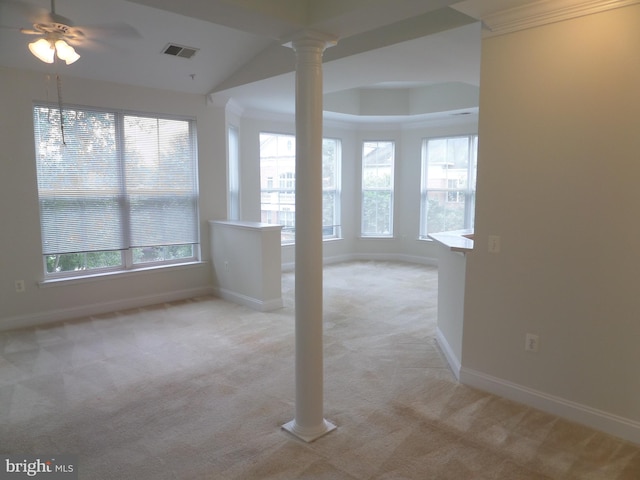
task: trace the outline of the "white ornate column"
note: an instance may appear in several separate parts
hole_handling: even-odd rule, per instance
[[[308,443],[337,428],[324,419],[323,406],[323,292],[322,219],[322,122],[323,118],[322,57],[325,47],[336,42],[324,35],[306,31],[305,34],[293,40],[292,45],[296,55],[296,204],[295,227],[295,344],[296,358],[295,369],[296,395],[295,418],[282,427]]]

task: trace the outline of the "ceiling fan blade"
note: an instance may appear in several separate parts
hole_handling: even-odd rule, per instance
[[[7,30],[19,33],[30,35],[43,35],[43,32],[32,29],[26,28],[16,27],[14,26],[0,25],[0,29],[3,30]]]
[[[75,48],[77,48],[79,52],[88,50],[100,52],[106,52],[110,50],[110,46],[106,42],[102,40],[85,37],[80,39],[76,38],[69,38],[65,39],[67,43]]]
[[[96,38],[106,38],[138,39],[142,38],[139,32],[133,27],[125,23],[112,23],[102,25],[98,24],[94,25],[85,25],[78,27],[87,37]]]
[[[10,30],[18,32],[22,30],[20,27],[11,26],[7,25],[0,25],[0,29],[5,30]]]
[[[42,35],[42,32],[36,30],[30,29],[18,28],[17,30],[21,31],[19,32],[21,33],[31,35]]]
[[[16,15],[16,14],[28,20],[30,24],[41,23],[49,23],[57,21],[52,17],[54,17],[48,9],[28,3],[15,0],[0,0],[0,10],[2,13],[2,18],[10,14]]]
[[[85,32],[81,29],[77,27],[70,27],[64,37],[69,39],[80,40],[84,39],[86,36]]]

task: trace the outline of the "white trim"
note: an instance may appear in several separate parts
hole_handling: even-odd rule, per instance
[[[268,300],[262,300],[225,289],[214,287],[213,290],[214,295],[227,301],[245,306],[257,311],[266,312],[283,308],[283,302],[281,297]]]
[[[329,422],[325,419],[323,419],[321,425],[315,429],[309,429],[301,428],[297,423],[295,419],[282,425],[282,429],[286,431],[295,437],[304,441],[310,443],[338,428],[333,423]]]
[[[460,373],[461,383],[532,407],[563,418],[588,426],[595,429],[635,443],[640,445],[640,422],[622,417],[594,408],[521,385],[480,372],[463,366]]]
[[[486,36],[499,35],[570,19],[640,3],[640,0],[541,0],[507,9],[482,17],[483,23],[491,32]]]
[[[365,253],[363,254],[355,254],[351,255],[351,260],[360,260],[364,261],[368,260],[381,261],[392,261],[414,263],[432,266],[437,266],[437,259],[432,257],[427,257],[404,254],[382,253]]]
[[[31,314],[7,317],[0,320],[0,331],[37,326],[52,323],[95,315],[144,307],[157,304],[204,296],[210,296],[214,293],[212,288],[208,286],[161,293],[132,298],[75,307],[66,308]]]
[[[458,381],[460,381],[461,367],[461,363],[453,351],[446,338],[438,327],[436,330],[436,341],[444,355],[452,372]]]
[[[118,300],[82,306],[51,310],[44,312],[0,318],[0,331],[37,326],[61,321],[141,307],[202,296],[214,295],[227,300],[244,305],[256,310],[265,312],[275,310],[283,307],[282,298],[263,301],[241,295],[233,292],[220,290],[212,286],[204,286],[195,288],[150,295],[128,299]],[[429,257],[414,256],[402,254],[349,254],[328,257],[324,259],[324,264],[328,264],[359,260],[399,261],[433,266],[437,266],[437,259]],[[45,287],[59,286],[63,284],[78,283],[103,280],[108,277],[103,275],[92,278],[75,278],[62,281],[52,282]],[[177,265],[169,268],[183,268],[204,266],[210,262],[199,262],[190,264]],[[294,271],[295,263],[282,264],[282,271]],[[130,271],[122,273],[125,275],[138,274],[143,271]]]
[[[97,282],[119,276],[131,276],[143,274],[150,271],[165,270],[169,269],[174,270],[187,268],[208,266],[210,261],[192,261],[181,263],[165,264],[139,267],[123,270],[110,270],[91,273],[88,270],[86,275],[50,276],[38,282],[37,284],[39,288],[46,288],[93,282]]]
[[[354,253],[347,254],[328,256],[323,259],[323,264],[328,265],[338,263],[353,261],[388,261],[412,263],[437,267],[438,263],[437,258],[403,254],[381,253]],[[281,270],[285,272],[295,271],[295,262],[282,263]]]

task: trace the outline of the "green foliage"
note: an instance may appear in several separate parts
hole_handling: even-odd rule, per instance
[[[433,233],[463,229],[465,228],[465,217],[464,204],[447,204],[435,199],[429,199],[427,206],[427,233]]]
[[[122,255],[120,251],[105,251],[101,252],[90,252],[49,255],[45,255],[47,273],[50,273],[89,270],[101,268],[116,267],[122,265]]]
[[[58,273],[76,271],[85,271],[115,267],[119,267],[123,265],[123,252],[119,251],[101,251],[97,252],[86,252],[51,255],[46,255],[45,258],[47,273]],[[134,264],[167,261],[194,257],[194,253],[192,244],[182,245],[158,246],[138,248],[131,249]]]
[[[138,248],[134,248],[132,252],[134,264],[140,263],[155,262],[179,259],[184,258],[189,258],[193,256],[193,249],[192,245],[172,245],[168,246],[158,246]]]
[[[365,235],[387,235],[392,233],[392,227],[391,223],[392,215],[392,195],[390,191],[384,191],[368,190],[363,192],[362,219],[362,233]]]

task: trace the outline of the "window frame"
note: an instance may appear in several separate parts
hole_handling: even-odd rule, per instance
[[[328,194],[332,194],[333,198],[333,225],[325,225],[323,220],[323,241],[325,241],[342,238],[341,215],[342,178],[342,139],[334,137],[323,137],[323,149],[325,140],[335,142],[334,184],[332,189],[324,186],[324,180],[322,189],[323,199],[323,219],[326,206],[324,197]],[[323,154],[323,173],[325,168],[324,161],[324,151]],[[329,229],[331,229],[330,233],[324,233]]]
[[[295,245],[295,143],[296,139],[294,134],[262,130],[259,134],[259,147],[260,205],[261,221],[265,223],[282,225],[281,246]],[[293,142],[293,169],[288,171],[280,171],[277,167],[276,171],[263,177],[262,152],[260,136],[290,137]],[[342,139],[333,137],[323,137],[323,147],[325,141],[336,141],[335,176],[335,188],[325,188],[324,183],[322,188],[323,200],[323,220],[325,206],[324,199],[326,193],[330,192],[334,195],[333,216],[335,225],[327,226],[323,225],[323,241],[341,238],[341,227],[340,223],[341,207],[341,199]],[[266,210],[262,207],[268,204],[262,201],[265,195],[270,195],[275,193],[293,195],[293,204],[278,202],[280,208],[276,210]],[[275,222],[274,216],[285,218],[285,221]],[[330,227],[330,233],[325,235],[324,231]],[[282,205],[291,205],[291,208],[282,208]],[[324,172],[324,151],[322,157]]]
[[[228,204],[227,208],[229,220],[239,220],[241,215],[240,169],[240,156],[239,152],[240,146],[240,133],[239,128],[235,125],[229,124],[227,128],[227,180],[228,196],[227,200]]]
[[[53,253],[42,253],[44,278],[42,282],[78,279],[168,267],[187,265],[201,262],[201,254],[198,159],[197,138],[197,126],[195,117],[146,112],[73,104],[60,105],[49,102],[33,102],[32,109],[35,166],[38,177],[40,165],[37,126],[35,120],[36,109],[40,108],[58,111],[80,111],[99,114],[109,114],[114,116],[114,131],[117,162],[120,172],[124,172],[126,159],[124,118],[129,117],[138,117],[144,119],[188,122],[188,142],[193,177],[194,219],[193,232],[195,236],[195,243],[156,245],[146,247],[138,247],[130,246],[120,249]],[[85,259],[92,254],[101,255],[119,252],[120,260],[118,264],[95,267],[86,267],[86,260],[83,268],[73,270],[49,271],[47,257],[54,257],[58,260],[65,255],[82,255]],[[149,261],[134,261],[134,250],[153,249],[162,249],[166,251],[173,247],[191,247],[191,255],[177,258],[165,258]],[[131,214],[130,209],[122,207],[120,212],[124,215],[123,228],[129,244]],[[131,193],[127,193],[126,187],[121,185],[119,194],[129,201]],[[45,241],[41,213],[41,242]],[[42,198],[40,185],[38,185],[38,199]],[[97,168],[94,172],[101,172]]]
[[[394,238],[395,195],[396,159],[396,141],[388,139],[366,139],[361,142],[360,171],[360,203],[360,238],[377,238],[381,239]],[[365,145],[373,143],[388,143],[392,145],[391,167],[390,165],[391,175],[390,181],[388,187],[365,187]],[[364,213],[366,192],[388,192],[390,197],[389,200],[389,233],[384,233],[378,232],[368,233],[364,231],[365,223],[365,215]]]
[[[427,219],[429,193],[439,193],[443,195],[445,204],[459,204],[464,203],[463,224],[462,230],[470,230],[474,228],[477,169],[477,157],[478,137],[477,133],[427,137],[422,139],[421,150],[421,170],[419,240],[430,240],[429,234],[439,232],[430,231]],[[465,188],[459,188],[451,187],[451,182],[455,180],[447,177],[447,188],[428,188],[428,173],[429,164],[428,153],[428,143],[431,141],[461,139],[467,138],[468,144],[468,159],[466,171],[467,184]],[[453,229],[444,229],[448,231]]]

